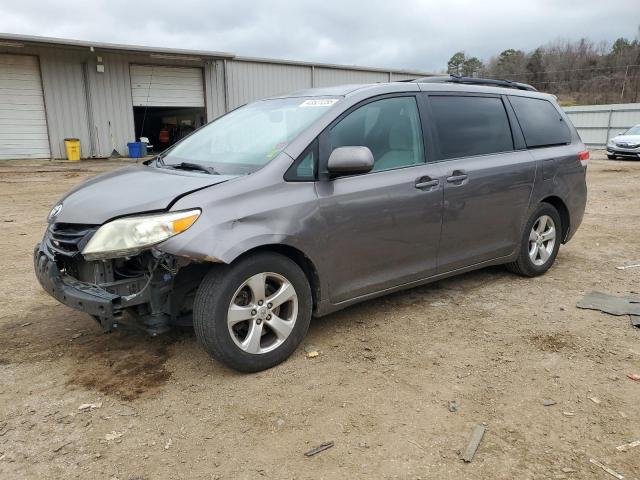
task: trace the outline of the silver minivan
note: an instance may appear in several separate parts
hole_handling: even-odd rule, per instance
[[[66,194],[51,210],[44,238],[34,251],[35,272],[43,288],[63,304],[90,314],[106,331],[115,328],[125,315],[156,335],[175,325],[193,324],[197,338],[212,356],[232,368],[248,372],[269,368],[285,360],[303,340],[312,316],[322,316],[360,301],[498,263],[523,276],[541,275],[552,266],[560,246],[572,237],[582,221],[586,200],[586,166],[589,155],[571,123],[552,96],[515,82],[449,77],[391,83],[343,86],[303,91],[247,104],[204,126],[156,158],[95,177]]]

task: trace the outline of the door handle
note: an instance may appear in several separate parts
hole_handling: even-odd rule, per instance
[[[465,171],[461,170],[454,170],[451,176],[447,177],[446,180],[449,183],[461,183],[467,180],[468,176]]]
[[[415,184],[415,188],[420,189],[426,189],[430,188],[435,187],[439,184],[439,180],[437,179],[432,179],[429,177],[422,177],[418,179],[417,179]]]

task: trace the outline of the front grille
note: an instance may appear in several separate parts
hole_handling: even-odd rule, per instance
[[[48,226],[47,239],[47,246],[52,254],[57,254],[67,256],[75,256],[85,246],[89,239],[97,229],[97,226],[92,225],[76,224],[55,223]]]

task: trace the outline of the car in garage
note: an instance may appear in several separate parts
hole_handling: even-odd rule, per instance
[[[544,274],[553,264],[561,244],[570,240],[580,225],[585,210],[588,151],[554,97],[521,83],[458,77],[427,78],[404,82],[312,89],[250,103],[206,125],[150,161],[97,176],[64,195],[51,210],[44,237],[34,250],[35,272],[43,288],[62,303],[91,315],[108,331],[128,315],[154,335],[176,325],[193,324],[197,338],[212,356],[236,370],[251,372],[273,367],[291,355],[305,336],[311,320],[365,300],[491,265],[505,264],[512,272],[529,277]]]
[[[619,157],[626,158],[640,159],[640,124],[638,124],[625,131],[621,132],[617,135],[608,141],[606,148],[607,156],[610,159],[615,159]]]

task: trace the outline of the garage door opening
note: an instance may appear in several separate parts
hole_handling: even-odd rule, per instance
[[[147,137],[153,146],[153,152],[158,153],[172,145],[201,126],[205,124],[205,108],[183,107],[134,107],[134,119],[136,138]]]
[[[201,68],[151,65],[130,65],[130,71],[136,140],[146,136],[154,147],[153,152],[157,153],[167,148],[199,127],[206,122],[203,72]]]

